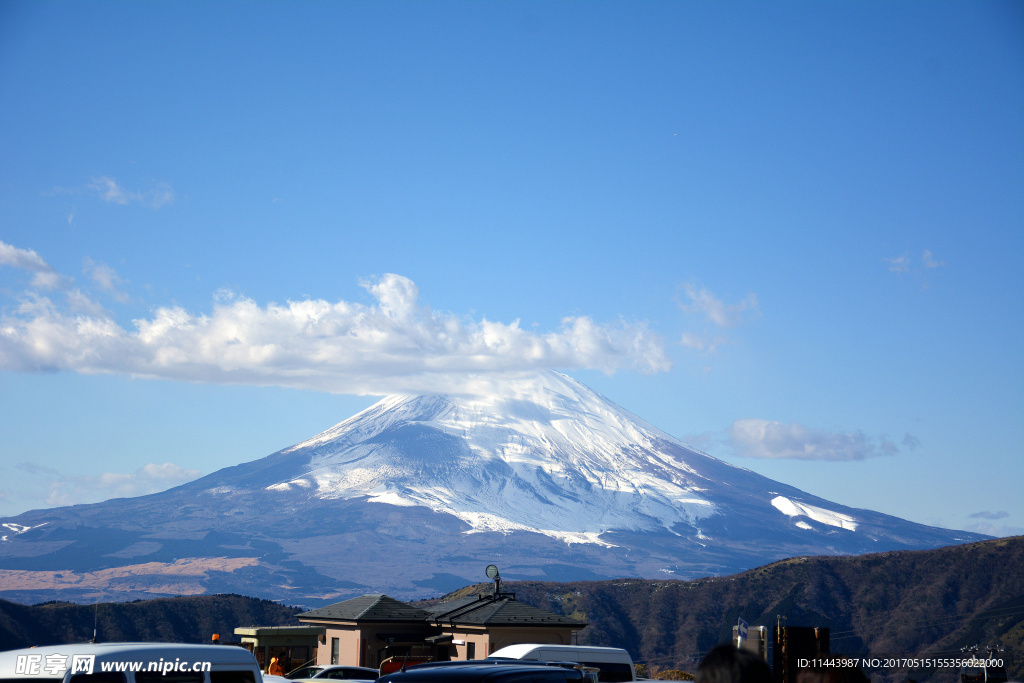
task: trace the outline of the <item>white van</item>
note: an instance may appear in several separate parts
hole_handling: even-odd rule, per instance
[[[586,646],[539,644],[517,644],[502,648],[492,653],[487,659],[507,658],[520,660],[556,662],[560,661],[580,663],[588,667],[595,667],[599,669],[598,678],[602,683],[616,683],[636,680],[635,671],[631,657],[627,651],[621,648]]]
[[[264,683],[254,655],[244,648],[226,645],[195,645],[164,643],[104,643],[55,645],[0,652],[0,683]]]

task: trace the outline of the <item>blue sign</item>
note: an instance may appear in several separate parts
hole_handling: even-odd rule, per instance
[[[740,641],[747,639],[748,633],[748,624],[743,618],[739,618],[737,625],[737,634]]]

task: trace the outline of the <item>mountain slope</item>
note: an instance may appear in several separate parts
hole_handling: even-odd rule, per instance
[[[460,518],[476,532],[532,531],[569,542],[608,544],[599,537],[604,532],[673,532],[701,542],[704,526],[728,516],[731,522],[756,522],[734,514],[742,510],[761,518],[753,525],[776,536],[791,535],[793,542],[804,543],[809,535],[835,536],[840,546],[853,540],[838,531],[859,532],[859,539],[926,544],[927,529],[874,513],[839,506],[693,450],[564,375],[550,372],[532,380],[508,383],[484,396],[393,396],[313,438],[281,452],[277,462],[258,461],[247,468],[232,468],[187,486],[193,490],[223,494],[257,486],[289,495],[311,496],[322,500],[364,498],[368,501],[401,506],[422,506]],[[955,542],[947,532],[936,531],[933,543]]]
[[[1020,680],[1024,670],[1024,536],[923,551],[900,551],[849,557],[793,558],[731,576],[691,581],[624,579],[610,581],[559,583],[531,581],[504,584],[524,603],[586,620],[590,625],[579,635],[582,644],[622,647],[651,668],[693,670],[703,653],[728,636],[739,615],[754,625],[773,625],[781,614],[787,625],[830,627],[832,652],[849,655],[956,656],[964,646],[1003,644],[1011,680]],[[48,604],[29,607],[0,600],[0,649],[63,642],[81,642],[91,637],[96,622],[100,640],[206,642],[214,632],[229,640],[235,626],[297,624],[294,608],[234,595],[217,595],[94,605]],[[904,671],[888,666],[869,672],[872,681],[957,680],[957,670]],[[492,583],[462,588],[445,599],[492,592]],[[441,602],[433,599],[416,606]]]
[[[961,647],[1004,645],[1012,681],[1024,675],[1024,536],[923,551],[898,551],[851,557],[808,557],[785,560],[731,576],[685,581],[638,579],[572,583],[516,582],[505,585],[521,600],[538,607],[583,618],[590,624],[580,635],[580,643],[625,647],[636,660],[664,669],[681,669],[693,672],[702,655],[719,642],[729,639],[739,616],[753,625],[774,626],[781,614],[788,626],[821,626],[830,628],[831,653],[911,658],[959,656]],[[868,672],[873,681],[959,680],[956,669],[903,671],[891,666]],[[490,584],[481,584],[459,591],[450,598],[491,591]]]
[[[75,570],[72,578],[0,574],[0,591],[39,598],[46,580],[59,596],[113,590],[135,597],[172,586],[189,591],[256,591],[307,605],[371,589],[408,597],[469,584],[488,563],[501,561],[509,578],[567,579],[674,574],[683,578],[740,570],[793,555],[862,553],[875,550],[934,547],[981,539],[978,535],[923,526],[878,513],[841,506],[699,453],[564,375],[547,373],[533,378],[488,385],[468,395],[392,396],[307,441],[261,459],[224,469],[180,487],[150,496],[26,513],[6,522],[12,531],[0,545],[0,568],[30,572]],[[114,590],[95,572],[132,565]],[[182,568],[182,558],[204,559]]]
[[[92,639],[94,632],[99,642],[154,642],[209,643],[214,633],[220,635],[222,642],[238,642],[233,629],[242,626],[300,625],[295,616],[300,610],[269,601],[235,595],[212,595],[183,598],[168,598],[133,602],[86,605],[55,603],[27,606],[0,600],[0,651],[27,647],[69,643],[83,643]]]

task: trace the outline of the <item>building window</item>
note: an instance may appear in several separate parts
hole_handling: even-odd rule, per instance
[[[475,660],[475,642],[467,642],[467,660]]]
[[[339,653],[340,647],[339,638],[331,638],[331,655],[330,664],[334,665],[339,664]]]

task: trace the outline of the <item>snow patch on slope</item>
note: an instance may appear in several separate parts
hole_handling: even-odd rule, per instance
[[[783,496],[777,496],[770,502],[774,507],[784,514],[790,517],[804,516],[820,523],[849,530],[856,530],[858,524],[855,518],[848,515],[793,501]],[[796,526],[805,529],[814,529],[805,522],[797,521]]]
[[[46,522],[32,526],[28,526],[15,523],[4,523],[0,526],[9,530],[16,535],[19,535],[31,530],[31,529],[38,528],[47,524]],[[9,536],[5,534],[6,535],[0,536],[0,542],[4,542],[9,540]]]

